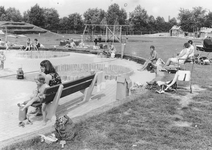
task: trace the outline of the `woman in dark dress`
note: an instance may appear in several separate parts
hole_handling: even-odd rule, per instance
[[[45,74],[45,80],[46,84],[49,84],[47,85],[52,86],[57,85],[62,83],[61,77],[59,75],[56,71],[52,64],[49,60],[43,60],[40,64],[40,66],[41,72]],[[38,109],[38,113],[36,114],[37,116],[42,115],[40,106]]]

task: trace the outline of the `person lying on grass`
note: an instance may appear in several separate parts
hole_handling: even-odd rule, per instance
[[[30,99],[22,109],[22,111],[23,111],[33,104],[35,102],[42,102],[42,101],[45,97],[45,96],[44,92],[47,87],[49,87],[49,85],[45,83],[45,76],[43,74],[39,74],[35,77],[35,81],[37,85],[37,86],[36,90],[32,93],[34,94],[30,97]],[[46,117],[45,119],[46,115],[46,114],[44,110],[45,110],[46,106],[46,104],[44,103],[42,103],[42,108],[43,120],[45,124]],[[29,120],[29,116],[30,112],[27,112],[28,116],[27,114],[27,120]]]

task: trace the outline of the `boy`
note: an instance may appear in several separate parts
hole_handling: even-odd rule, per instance
[[[45,97],[45,96],[44,92],[47,87],[48,87],[50,86],[46,84],[45,81],[45,76],[43,74],[39,74],[35,77],[35,81],[37,85],[37,87],[35,91],[34,91],[32,96],[31,96],[29,101],[27,101],[26,106],[25,104],[21,110],[24,111],[25,109],[29,109],[27,110],[27,114],[26,117],[29,123],[31,122],[29,118],[29,116],[32,112],[32,108],[30,107],[33,103],[34,102],[42,102]],[[44,110],[46,106],[44,105],[47,105],[43,103],[42,106],[42,110]],[[45,115],[47,114],[43,113],[43,119],[45,122]],[[20,104],[17,105],[20,106]]]

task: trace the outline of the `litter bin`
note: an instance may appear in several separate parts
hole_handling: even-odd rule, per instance
[[[116,100],[121,100],[127,97],[128,95],[129,97],[130,87],[132,86],[132,82],[130,78],[127,76],[118,76],[117,79],[117,85],[116,96]]]
[[[126,45],[126,43],[122,43],[121,46],[121,58],[123,58]]]

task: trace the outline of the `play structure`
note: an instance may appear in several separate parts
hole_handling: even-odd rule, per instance
[[[92,42],[96,39],[99,41],[97,42],[109,42],[109,41],[122,43],[124,38],[122,38],[127,36],[125,34],[124,36],[122,32],[123,28],[126,28],[130,26],[128,25],[112,25],[94,24],[85,24],[85,27],[83,32],[82,39],[83,41]]]

